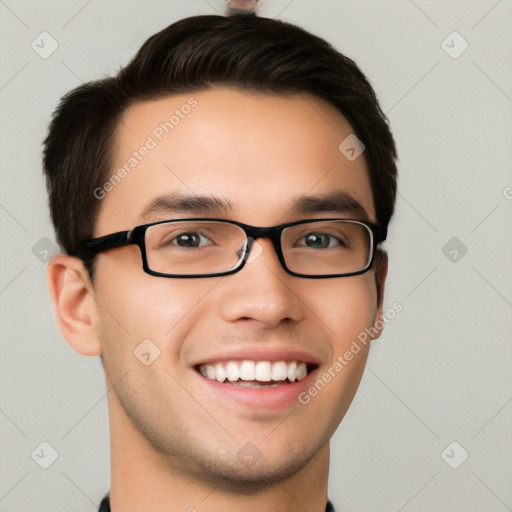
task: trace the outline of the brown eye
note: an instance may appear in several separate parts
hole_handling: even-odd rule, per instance
[[[316,234],[310,234],[305,237],[305,244],[309,247],[316,249],[321,249],[326,248],[330,246],[330,240],[332,237],[324,235]]]
[[[183,233],[175,237],[172,241],[172,243],[181,247],[186,248],[196,248],[202,245],[206,245],[204,243],[207,239],[199,233],[193,232],[189,233]]]

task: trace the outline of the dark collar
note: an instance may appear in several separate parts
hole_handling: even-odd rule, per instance
[[[102,501],[99,510],[99,512],[111,512],[109,501],[109,495],[107,495]],[[329,500],[327,504],[325,512],[335,512],[333,506]]]

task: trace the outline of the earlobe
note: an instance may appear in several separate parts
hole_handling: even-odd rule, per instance
[[[388,269],[388,259],[386,251],[379,250],[376,256],[375,267],[375,276],[377,291],[377,309],[374,324],[371,329],[372,333],[372,339],[376,339],[380,337],[384,326],[383,315],[384,290]]]
[[[384,297],[384,290],[388,269],[388,257],[386,252],[380,249],[377,254],[376,269],[377,296],[377,305],[381,314],[382,310]]]
[[[80,259],[64,254],[58,254],[52,257],[48,265],[47,273],[49,289],[56,316],[57,324],[62,335],[73,349],[82,355],[95,356],[101,354],[101,345],[98,333],[98,319],[96,302],[94,296],[94,290],[91,283],[88,272],[83,263]]]

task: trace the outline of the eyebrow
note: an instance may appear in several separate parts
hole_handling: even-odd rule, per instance
[[[184,214],[213,216],[225,215],[233,211],[235,205],[229,199],[212,196],[186,195],[179,192],[175,192],[156,197],[144,208],[139,217],[143,221],[150,220],[157,216],[171,214]],[[350,215],[360,220],[368,220],[368,214],[360,202],[351,195],[342,191],[311,196],[307,195],[300,196],[294,200],[289,211],[295,215],[308,215],[322,213],[340,215]]]
[[[348,193],[341,191],[336,191],[330,193],[312,196],[305,195],[298,198],[293,205],[291,210],[295,213],[305,215],[309,214],[322,213],[350,215],[358,220],[368,220],[369,217],[367,212],[360,202]]]
[[[143,210],[139,216],[143,220],[147,220],[155,216],[169,214],[184,213],[198,215],[216,215],[223,214],[232,210],[233,206],[232,202],[227,199],[211,196],[186,195],[176,192],[159,196],[152,200]]]

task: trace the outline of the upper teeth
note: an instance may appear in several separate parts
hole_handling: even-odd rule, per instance
[[[302,380],[307,374],[307,366],[305,362],[294,361],[261,361],[243,360],[241,361],[233,360],[209,364],[202,364],[199,368],[200,373],[205,377],[222,383],[226,380],[234,382],[240,379],[244,381],[260,381],[264,382],[275,381],[283,381],[287,379],[291,382],[298,380]]]

